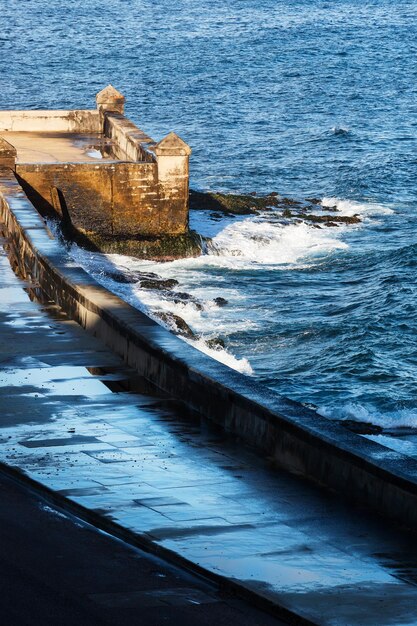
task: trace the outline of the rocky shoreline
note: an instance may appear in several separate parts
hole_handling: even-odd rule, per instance
[[[134,284],[143,289],[158,291],[162,299],[173,304],[192,304],[199,311],[203,310],[204,306],[199,300],[188,293],[174,290],[179,284],[176,279],[165,279],[153,272],[132,272],[128,275],[122,274],[116,271],[106,271],[105,276],[118,283],[125,284]],[[152,315],[162,322],[165,327],[179,336],[196,341],[201,337],[192,330],[185,320],[178,315],[171,312],[163,311],[155,311]],[[204,340],[208,347],[215,350],[221,349],[225,347],[225,342],[220,336]],[[227,300],[222,297],[217,297],[213,301],[216,306],[223,307],[228,304]]]
[[[209,192],[190,190],[190,210],[210,210],[213,217],[225,215],[258,215],[264,212],[273,210],[277,213],[281,212],[281,217],[287,220],[290,219],[296,222],[302,221],[314,224],[315,227],[337,227],[344,224],[356,224],[361,222],[359,215],[347,216],[338,214],[336,206],[323,204],[319,198],[306,198],[302,201],[282,196],[275,192],[263,195],[259,195],[255,192],[248,194],[240,194]]]
[[[298,200],[282,196],[275,192],[259,195],[255,193],[245,194],[206,192],[190,190],[189,201],[189,211],[210,211],[211,216],[217,220],[223,217],[264,215],[268,212],[273,212],[274,219],[282,219],[284,223],[296,223],[305,222],[317,228],[359,224],[361,220],[358,215],[348,216],[339,213],[336,206],[326,205],[316,198],[309,198]],[[208,240],[192,230],[178,235],[164,235],[152,237],[134,236],[130,238],[77,229],[63,219],[61,225],[64,236],[88,250],[112,254],[121,254],[161,262],[168,262],[178,259],[200,256]]]
[[[318,198],[307,198],[300,200],[281,196],[275,192],[264,195],[205,192],[190,190],[190,211],[210,211],[210,216],[215,219],[234,216],[267,216],[268,211],[273,212],[274,220],[282,220],[283,224],[304,222],[316,228],[326,228],[357,224],[361,221],[358,215],[346,216],[339,213],[336,206],[325,204]],[[148,241],[116,242],[112,239],[111,243],[103,240],[97,241],[97,249],[102,252],[124,254],[160,261],[169,261],[174,259],[201,255],[203,246],[211,240],[190,230],[186,237],[181,240],[181,245],[176,247],[179,238],[161,237],[150,246]],[[106,272],[107,276],[116,282],[135,284],[141,289],[157,291],[162,300],[176,304],[190,304],[200,311],[204,310],[204,304],[190,294],[176,290],[179,283],[174,279],[165,279],[153,272],[133,272],[129,275],[124,275],[117,272]],[[156,311],[152,313],[156,320],[161,322],[165,327],[181,337],[195,341],[203,338],[194,332],[183,318],[176,314],[168,311]],[[203,340],[210,349],[219,350],[225,348],[225,342],[221,336]],[[220,296],[214,299],[214,304],[220,307],[227,306],[228,301]]]

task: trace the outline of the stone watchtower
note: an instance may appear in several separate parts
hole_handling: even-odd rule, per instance
[[[97,108],[92,110],[52,111],[0,111],[0,164],[14,169],[28,196],[42,213],[59,215],[68,233],[84,244],[102,250],[133,254],[141,257],[167,259],[198,254],[200,248],[188,228],[189,158],[192,149],[173,131],[157,143],[124,116],[125,97],[110,84],[96,95]]]
[[[119,92],[110,84],[97,94],[96,97],[97,108],[104,114],[104,112],[113,112],[122,114],[124,113],[125,97]]]

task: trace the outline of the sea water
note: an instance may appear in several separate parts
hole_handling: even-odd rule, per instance
[[[274,191],[294,198],[317,197],[346,215],[360,215],[360,224],[318,229],[304,223],[283,222],[274,211],[251,217],[214,217],[208,212],[192,212],[190,226],[213,239],[202,257],[161,264],[139,261],[128,257],[93,255],[74,247],[72,255],[101,281],[136,306],[152,314],[167,310],[182,316],[200,337],[193,345],[285,395],[315,407],[328,418],[361,420],[389,427],[417,427],[416,281],[417,253],[417,6],[414,0],[222,0],[177,0],[89,0],[66,2],[62,0],[0,0],[0,108],[93,108],[95,93],[110,82],[127,96],[127,115],[157,140],[174,129],[192,146],[191,186],[203,190],[264,193]],[[173,304],[158,293],[112,280],[106,271],[110,267],[127,275],[144,270],[180,280],[178,288],[201,300],[203,311],[190,302]],[[223,350],[208,349],[205,339],[221,336],[227,345]],[[229,304],[218,307],[214,299],[222,296]]]

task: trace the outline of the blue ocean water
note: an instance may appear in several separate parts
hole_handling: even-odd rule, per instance
[[[324,414],[336,418],[352,417],[390,426],[401,425],[417,426],[416,282],[417,244],[417,6],[414,0],[285,0],[180,0],[175,3],[164,0],[72,0],[0,0],[0,108],[93,108],[95,93],[110,81],[127,96],[127,114],[157,140],[173,129],[192,146],[191,177],[194,188],[262,193],[272,191],[294,197],[330,198],[345,214],[360,213],[361,225],[321,230],[303,225],[283,225],[271,214],[257,218],[213,220],[207,215],[192,216],[194,226],[215,236],[215,248],[204,258],[159,267],[158,272],[179,277],[181,286],[207,302],[203,313],[186,306],[179,312],[202,335],[220,334],[226,340],[228,363],[255,376],[284,395],[314,405]],[[211,304],[215,296],[226,296],[230,305],[221,309]],[[121,258],[111,260],[128,271],[136,262]],[[144,293],[131,289],[124,297],[143,301]],[[148,295],[146,305],[152,309],[165,306]],[[92,258],[86,264],[97,271],[101,261]]]

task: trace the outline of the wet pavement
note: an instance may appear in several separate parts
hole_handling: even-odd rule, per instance
[[[99,626],[106,624],[121,626],[139,624],[143,626],[192,626],[196,625],[239,626],[284,626],[281,622],[229,594],[220,593],[216,586],[167,563],[155,556],[128,545],[96,529],[44,500],[16,481],[6,477],[0,471],[0,583],[2,624],[13,626],[42,626],[55,624],[61,626]]]
[[[115,160],[112,150],[112,140],[97,133],[19,132],[8,131],[0,134],[17,149],[17,163],[52,163],[69,162],[74,163],[78,162],[111,161]]]
[[[322,625],[417,625],[417,539],[384,521],[340,501],[300,479],[272,468],[249,448],[173,400],[153,394],[124,363],[49,303],[32,302],[3,254],[0,259],[0,393],[2,409],[0,427],[0,461],[21,468],[26,474],[71,500],[106,517],[172,551],[207,570],[238,581],[244,587]]]

